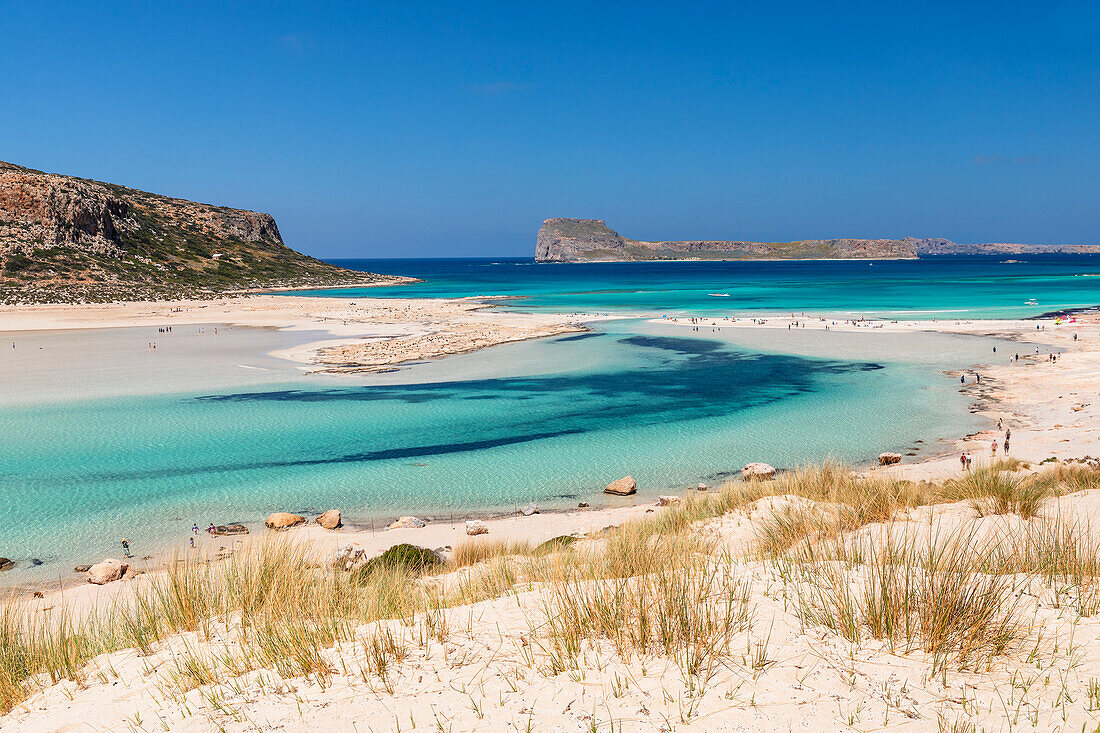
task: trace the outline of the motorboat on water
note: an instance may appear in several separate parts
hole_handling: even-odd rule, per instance
[[[731,297],[729,293],[709,293],[708,295],[711,297]]]

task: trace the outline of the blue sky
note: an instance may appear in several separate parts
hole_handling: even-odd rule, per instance
[[[192,199],[271,212],[291,246],[322,257],[532,255],[537,227],[548,216],[600,217],[627,236],[658,239],[943,236],[960,241],[1100,243],[1100,9],[1096,2],[992,3],[525,3],[19,2],[0,0],[0,159]]]

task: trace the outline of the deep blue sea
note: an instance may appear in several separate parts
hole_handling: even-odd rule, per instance
[[[128,536],[137,550],[188,537],[192,523],[259,522],[276,509],[307,513],[340,507],[350,523],[380,522],[401,514],[446,517],[509,510],[532,501],[551,508],[604,503],[603,485],[628,473],[639,481],[639,502],[704,481],[715,485],[750,460],[788,467],[832,457],[853,462],[866,461],[886,449],[923,456],[940,449],[937,439],[961,435],[983,426],[944,370],[989,360],[991,340],[916,333],[884,338],[882,333],[747,334],[733,329],[700,331],[632,316],[795,312],[876,315],[890,319],[1019,317],[1100,302],[1100,258],[1030,256],[1015,264],[1000,258],[940,258],[924,261],[537,265],[527,260],[362,260],[340,263],[376,272],[418,276],[426,282],[402,287],[312,293],[337,298],[509,295],[508,307],[567,312],[609,312],[631,317],[597,323],[591,332],[507,345],[372,376],[306,377],[293,365],[266,352],[315,339],[321,336],[222,326],[219,335],[181,327],[169,338],[140,329],[18,334],[19,350],[0,349],[6,389],[0,396],[0,501],[6,508],[0,554],[18,562],[0,581],[7,583],[68,574],[72,564],[117,552],[118,537]],[[155,356],[145,349],[151,337],[160,341]]]
[[[659,262],[569,264],[535,263],[530,259],[413,259],[333,260],[338,264],[358,270],[418,277],[426,282],[405,286],[354,291],[342,290],[310,291],[314,294],[341,297],[357,294],[379,297],[458,297],[480,295],[506,295],[522,297],[510,306],[551,312],[602,311],[653,314],[802,312],[880,316],[902,320],[934,318],[1019,318],[1069,308],[1100,304],[1100,255],[1017,255],[1013,256],[941,256],[910,260],[874,261],[819,261]],[[711,292],[730,296],[712,297]],[[1034,298],[1036,306],[1025,305]]]

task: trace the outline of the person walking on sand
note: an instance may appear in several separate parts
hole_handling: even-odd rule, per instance
[[[190,539],[189,537],[190,542],[190,546],[191,548],[195,548],[195,539],[193,535]]]
[[[194,524],[193,525],[193,534],[196,536],[199,530],[197,523],[196,523]]]
[[[1009,439],[1006,437],[1003,444],[1004,455],[1007,457],[1009,454]]]
[[[997,440],[993,440],[991,444],[991,459],[996,459],[998,444]]]

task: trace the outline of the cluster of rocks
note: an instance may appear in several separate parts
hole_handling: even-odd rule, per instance
[[[282,530],[303,524],[307,521],[304,516],[286,512],[277,512],[268,516],[264,525],[271,529]],[[342,527],[342,516],[339,509],[330,509],[312,520],[326,530],[334,530]]]

